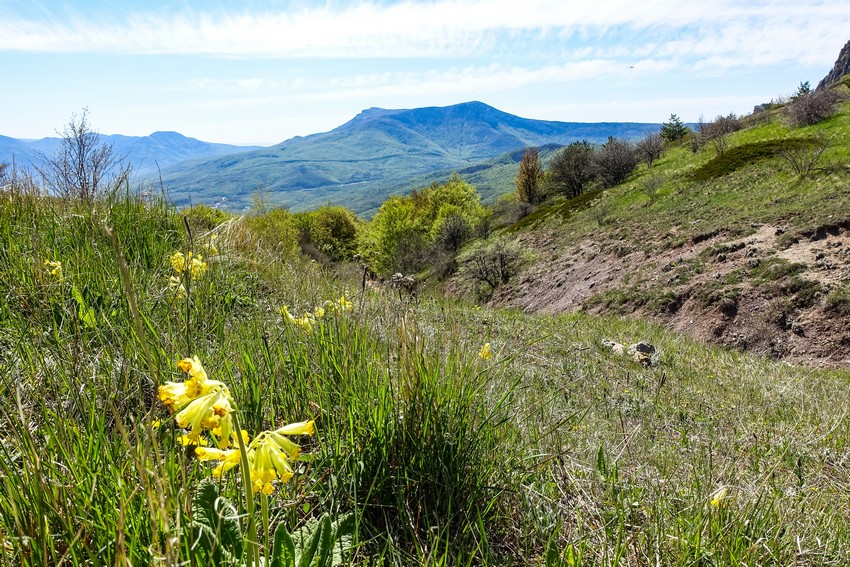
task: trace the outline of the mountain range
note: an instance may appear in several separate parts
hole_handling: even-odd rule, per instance
[[[442,181],[456,171],[475,185],[487,200],[507,191],[524,147],[562,145],[579,140],[602,144],[610,137],[633,139],[658,130],[661,124],[611,122],[599,123],[561,122],[521,118],[476,101],[449,106],[394,110],[371,107],[330,132],[294,137],[272,147],[254,148],[205,143],[173,132],[158,132],[145,137],[102,136],[102,141],[112,144],[117,155],[129,157],[137,181],[152,180],[157,186],[161,177],[169,197],[178,205],[203,203],[232,210],[249,208],[254,194],[263,191],[269,204],[287,206],[294,210],[310,209],[326,203],[344,204],[357,213],[369,216],[390,194],[403,193],[435,181]],[[41,154],[50,155],[61,141],[57,138],[29,141],[0,137],[0,162],[11,162],[13,154],[17,164],[39,163]]]
[[[176,132],[160,131],[147,136],[99,135],[100,142],[112,145],[115,156],[130,163],[135,177],[141,179],[157,174],[159,170],[186,160],[214,157],[257,149],[259,146],[239,146],[205,142],[182,135]],[[0,136],[0,163],[13,163],[20,168],[32,169],[42,164],[46,158],[52,157],[62,141],[60,137],[49,137],[36,140],[26,140]]]

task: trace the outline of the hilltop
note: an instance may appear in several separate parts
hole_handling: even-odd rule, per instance
[[[237,210],[250,206],[252,194],[261,189],[272,203],[283,204],[294,210],[307,210],[328,202],[344,204],[358,213],[375,210],[390,194],[410,192],[424,176],[461,170],[525,147],[549,144],[565,144],[582,139],[602,143],[610,137],[635,138],[658,129],[658,124],[630,123],[577,123],[526,119],[500,111],[481,102],[469,102],[451,106],[394,110],[370,108],[329,132],[294,138],[272,147],[220,158],[183,162],[165,170],[163,177],[172,199],[177,203],[200,202]]]

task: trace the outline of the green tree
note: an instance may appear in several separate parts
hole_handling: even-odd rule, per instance
[[[594,178],[593,160],[595,149],[587,140],[573,142],[556,153],[552,159],[547,170],[549,183],[553,191],[563,194],[571,198],[580,195]]]
[[[334,261],[350,259],[355,253],[357,245],[357,239],[361,223],[351,211],[341,206],[324,205],[318,209],[305,213],[296,214],[294,220],[301,232],[301,244],[306,253],[311,254],[307,248],[312,247],[323,255]]]
[[[672,143],[685,137],[690,131],[676,114],[671,114],[668,122],[663,123],[660,132],[661,137],[668,143]]]
[[[486,217],[486,212],[474,187],[455,174],[444,184],[436,183],[414,191],[406,196],[393,196],[383,204],[373,219],[363,231],[359,240],[361,253],[374,271],[386,275],[397,272],[414,273],[424,268],[430,260],[446,253],[453,255],[471,236]]]
[[[524,155],[520,164],[518,173],[515,179],[516,189],[516,197],[519,202],[535,205],[541,201],[543,196],[542,190],[544,178],[543,168],[540,161],[537,147],[526,148]]]

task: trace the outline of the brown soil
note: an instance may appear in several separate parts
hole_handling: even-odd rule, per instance
[[[742,238],[720,233],[697,236],[683,246],[653,254],[636,245],[613,240],[603,243],[587,240],[567,251],[558,251],[556,235],[542,231],[523,235],[523,242],[537,257],[532,266],[494,293],[489,302],[494,306],[514,306],[529,312],[561,313],[585,309],[593,313],[611,310],[660,320],[675,330],[704,341],[726,345],[810,366],[835,367],[850,365],[850,317],[826,310],[824,298],[831,288],[850,277],[850,222],[791,237],[781,226],[753,226],[753,233]],[[779,260],[805,264],[804,272],[767,281],[755,277],[758,266],[767,266]],[[597,295],[621,289],[620,302],[606,306]],[[658,298],[662,301],[639,301],[631,296]],[[801,281],[807,285],[803,291],[795,292]],[[718,291],[707,300],[709,290]]]

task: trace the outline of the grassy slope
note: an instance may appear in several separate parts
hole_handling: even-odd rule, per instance
[[[187,303],[168,289],[169,253],[190,246],[178,215],[161,205],[118,200],[87,207],[5,193],[0,200],[0,272],[5,288],[0,303],[0,434],[0,562],[9,565],[150,563],[204,560],[182,530],[191,517],[189,498],[210,470],[176,442],[177,433],[155,396],[155,385],[183,378],[173,365],[183,356],[198,354],[212,377],[231,385],[243,426],[251,431],[309,417],[317,420],[316,440],[299,439],[313,459],[299,463],[297,478],[270,499],[271,519],[294,528],[313,514],[357,511],[361,522],[354,564],[534,564],[561,565],[670,564],[844,564],[850,551],[847,374],[796,368],[698,344],[646,322],[584,315],[542,317],[430,298],[413,303],[392,293],[359,292],[359,271],[353,267],[332,272],[269,252],[242,221],[219,230],[218,250]],[[354,313],[329,319],[308,335],[288,324],[276,313],[285,304],[296,315],[346,291],[355,301]],[[611,354],[600,347],[602,337],[654,342],[661,353],[649,368]],[[103,224],[113,227],[128,268],[141,319],[128,310],[117,261]],[[63,261],[63,280],[49,274],[44,259]],[[475,356],[483,342],[490,342],[496,355],[487,362]],[[238,501],[237,475],[228,475],[223,490]],[[209,235],[194,228],[195,250],[201,251]],[[728,496],[712,505],[712,494],[725,486]],[[662,168],[686,157],[674,153]]]
[[[716,159],[710,147],[693,154],[686,146],[669,150],[649,169],[643,164],[628,182],[601,193],[601,198],[572,200],[556,199],[506,230],[532,249],[537,260],[529,265],[501,293],[507,304],[523,305],[522,300],[546,289],[548,278],[572,259],[577,261],[585,250],[599,250],[599,265],[603,265],[606,257],[631,258],[628,277],[581,297],[584,306],[613,308],[626,313],[637,310],[669,318],[671,306],[704,293],[719,299],[723,294],[723,282],[712,282],[713,290],[694,287],[686,278],[699,273],[709,273],[719,261],[710,250],[677,269],[685,276],[678,285],[660,286],[657,278],[671,275],[658,272],[660,254],[685,255],[696,243],[709,238],[719,244],[752,234],[762,225],[777,226],[787,231],[778,241],[780,248],[806,239],[820,227],[839,226],[850,221],[850,194],[845,190],[850,172],[847,165],[850,152],[850,103],[845,102],[840,113],[818,125],[793,130],[783,125],[779,116],[731,135],[728,154],[745,145],[773,140],[810,139],[822,134],[831,141],[820,162],[821,169],[799,180],[780,156],[761,159],[706,182],[693,179],[694,172]],[[735,275],[748,286],[762,276],[763,269],[744,266]],[[645,193],[644,188],[653,176],[663,179],[653,200]],[[600,202],[608,208],[603,227],[599,223]],[[776,262],[779,250],[759,259],[766,263]],[[842,294],[841,284],[831,286],[834,294]],[[729,288],[741,283],[732,277]]]

